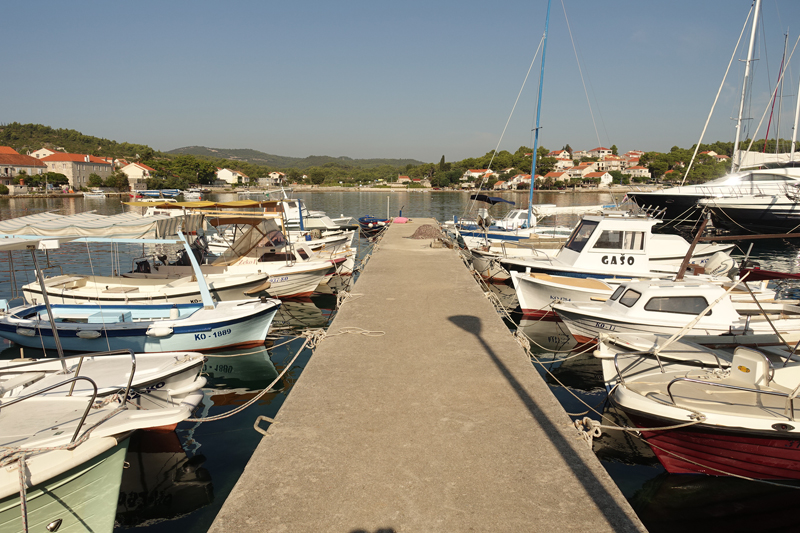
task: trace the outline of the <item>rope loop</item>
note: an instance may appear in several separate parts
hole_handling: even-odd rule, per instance
[[[582,438],[588,445],[591,450],[593,438],[600,438],[602,434],[601,426],[600,422],[589,417],[584,417],[581,419],[576,419],[574,422],[574,426],[578,431],[579,434],[577,438]]]

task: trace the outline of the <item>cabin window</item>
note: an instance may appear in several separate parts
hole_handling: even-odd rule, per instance
[[[631,307],[638,301],[642,294],[632,289],[627,289],[619,300],[619,303],[627,307]]]
[[[610,298],[611,301],[615,301],[622,293],[625,289],[625,287],[623,286],[618,286],[616,290],[613,293]]]
[[[644,232],[627,232],[616,230],[607,230],[602,232],[600,236],[595,243],[594,248],[599,249],[632,250],[643,250],[644,246]]]
[[[645,306],[645,310],[649,311],[671,313],[694,315],[698,315],[708,307],[708,302],[703,296],[681,296],[679,297],[655,297],[650,299]],[[711,311],[707,314],[710,315]]]
[[[599,222],[583,220],[573,232],[565,246],[566,248],[579,253],[583,250],[595,228],[596,228]]]
[[[752,181],[756,182],[761,181],[796,181],[786,176],[770,174],[752,174],[751,177]]]

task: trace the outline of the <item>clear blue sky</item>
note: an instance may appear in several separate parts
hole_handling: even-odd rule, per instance
[[[38,123],[114,140],[146,144],[163,151],[190,145],[229,148],[250,148],[285,156],[331,155],[358,158],[411,158],[431,162],[479,156],[496,146],[544,30],[547,0],[355,1],[203,1],[35,1],[6,3],[3,8],[3,87],[0,91],[0,122]],[[540,145],[554,150],[568,143],[576,150],[616,144],[621,152],[633,149],[667,151],[673,146],[688,147],[697,142],[751,4],[746,0],[563,0],[581,63],[597,127],[596,135],[567,28],[561,0],[553,0],[544,85]],[[749,112],[757,125],[777,77],[787,30],[790,51],[800,32],[800,0],[763,0],[763,29],[757,50],[753,103]],[[500,146],[510,151],[532,144],[539,71],[538,59]],[[735,61],[704,142],[733,140],[744,63]],[[781,135],[790,139],[800,68],[800,46],[786,74]],[[737,57],[746,57],[746,41]]]

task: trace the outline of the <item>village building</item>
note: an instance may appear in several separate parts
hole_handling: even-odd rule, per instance
[[[604,147],[599,147],[588,151],[588,156],[597,158],[602,159],[603,157],[613,155],[612,150]]]
[[[127,176],[129,184],[134,191],[143,190],[147,190],[146,180],[154,177],[156,170],[146,165],[139,163],[130,163],[121,168],[121,172]]]
[[[232,185],[245,184],[249,182],[249,177],[242,172],[225,168],[218,168],[216,172],[216,179],[224,185]]]
[[[23,173],[31,176],[43,174],[47,168],[45,164],[34,157],[19,153],[11,147],[0,146],[0,184],[4,185],[9,188],[9,194],[23,194],[27,192],[27,187],[21,185],[19,175]]]
[[[649,170],[645,167],[641,166],[633,166],[622,170],[622,173],[628,175],[632,178],[651,178],[651,174]]]
[[[598,186],[606,186],[610,185],[613,181],[613,177],[610,173],[606,172],[601,172],[590,172],[583,177],[586,179],[599,179]]]
[[[71,190],[77,190],[88,187],[88,182],[90,174],[95,174],[104,180],[111,176],[114,170],[113,165],[98,157],[89,155],[57,152],[41,158],[40,161],[47,165],[47,171],[63,174],[67,177]]]
[[[583,163],[574,167],[570,168],[567,172],[571,178],[581,178],[585,177],[589,173],[597,171],[597,162],[590,162],[588,163]]]

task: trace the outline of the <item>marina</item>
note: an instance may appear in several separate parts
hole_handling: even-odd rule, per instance
[[[213,422],[186,421],[164,438],[142,433],[128,448],[128,460],[138,471],[123,473],[115,528],[155,531],[251,530],[243,510],[262,509],[270,511],[260,524],[284,524],[288,530],[331,529],[375,531],[381,528],[434,530],[551,528],[577,519],[575,529],[670,530],[684,511],[702,517],[681,527],[687,530],[702,530],[704,510],[683,500],[683,490],[718,493],[721,502],[706,504],[705,513],[752,493],[755,502],[738,506],[730,521],[756,512],[757,496],[766,493],[780,501],[795,493],[791,486],[767,488],[755,481],[668,475],[642,439],[622,431],[605,431],[592,441],[593,455],[570,421],[583,418],[587,403],[626,425],[625,416],[606,404],[601,365],[589,352],[571,352],[575,342],[562,323],[523,321],[510,283],[483,287],[503,302],[498,315],[455,250],[431,247],[432,239],[409,239],[415,228],[460,214],[468,200],[468,193],[298,193],[309,207],[356,218],[368,212],[381,216],[402,211],[411,223],[391,225],[376,246],[362,237],[359,241],[359,259],[370,256],[346,295],[314,293],[310,298],[282,301],[264,347],[206,353],[204,396],[192,420],[222,415],[255,401],[243,411]],[[69,214],[94,209],[79,198],[0,201],[3,219],[46,210]],[[797,272],[797,247],[790,241],[759,242],[749,256],[763,266]],[[614,204],[615,197],[607,193],[564,194],[536,192],[536,202],[566,205]],[[77,251],[88,246],[75,243],[49,254],[67,272],[89,274]],[[110,269],[108,245],[90,244],[96,269]],[[294,359],[310,328],[328,331],[313,351],[307,347]],[[530,338],[532,361],[512,336],[518,329]],[[21,354],[17,345],[3,344],[2,358],[13,359]],[[243,492],[233,486],[255,476],[257,488]],[[252,427],[259,416],[277,420],[277,425],[261,419],[258,426],[272,436],[264,437]],[[104,215],[119,212],[123,206],[108,199]],[[776,512],[766,523],[786,523],[785,513]],[[449,307],[446,321],[434,320],[438,309]],[[41,356],[41,351],[25,347],[25,357]],[[338,333],[352,328],[372,334]],[[791,293],[790,286],[777,286],[778,292]],[[382,453],[392,454],[387,460],[372,459]],[[494,527],[478,525],[491,517]],[[284,369],[288,372],[264,392]],[[559,218],[556,224],[570,224],[572,219]],[[746,251],[738,247],[731,254],[741,256]],[[520,195],[503,194],[518,203]],[[417,271],[411,258],[423,262]],[[454,489],[465,482],[463,495]],[[299,490],[311,480],[315,486]]]

